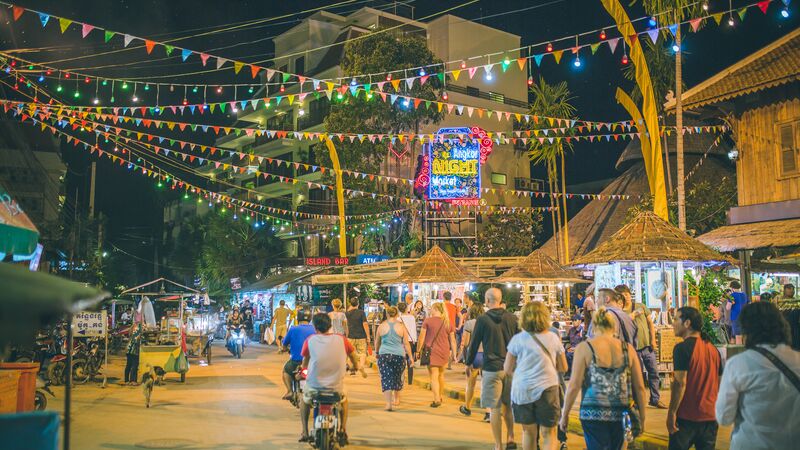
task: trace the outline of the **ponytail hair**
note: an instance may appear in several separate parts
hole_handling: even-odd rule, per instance
[[[612,331],[616,329],[616,320],[610,312],[604,306],[600,306],[593,315],[591,323],[594,328],[598,330],[605,331]]]

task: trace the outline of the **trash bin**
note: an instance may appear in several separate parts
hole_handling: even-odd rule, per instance
[[[15,413],[17,409],[18,386],[20,373],[15,371],[0,371],[0,413]]]
[[[36,385],[36,379],[39,369],[39,363],[0,363],[0,373],[18,373],[18,380],[16,398],[16,408],[15,412],[28,412],[34,410]]]
[[[51,411],[36,411],[16,414],[0,414],[0,440],[3,450],[59,450],[58,440],[59,430],[59,418],[58,413]]]

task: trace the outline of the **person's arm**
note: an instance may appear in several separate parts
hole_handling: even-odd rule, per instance
[[[584,342],[577,346],[574,355],[572,373],[566,390],[564,404],[561,413],[561,418],[559,422],[559,428],[564,431],[568,430],[569,414],[583,385],[586,368],[586,362],[590,355],[590,351],[587,344]]]
[[[378,354],[380,347],[382,343],[382,329],[384,326],[384,324],[381,324],[376,331],[375,340],[375,344],[374,348],[375,354]]]
[[[409,366],[413,364],[415,359],[411,349],[410,341],[410,337],[406,328],[404,324],[402,331],[401,329],[401,334],[406,338],[401,340],[403,341],[405,352],[409,360]]]
[[[421,353],[423,348],[425,344],[425,340],[427,332],[426,326],[427,320],[422,326],[420,330],[420,333],[418,337],[417,354],[417,359],[420,359]]]
[[[686,383],[687,371],[683,370],[675,370],[673,373],[673,380],[670,387],[671,393],[666,425],[668,433],[671,434],[677,433],[678,429],[676,421],[677,417],[677,411],[684,396],[686,387]]]
[[[638,356],[635,349],[632,345],[627,344],[628,358],[631,364],[632,388],[633,392],[632,394],[638,408],[641,424],[641,432],[644,433],[645,429],[645,419],[647,403],[645,396],[645,386],[641,367]]]
[[[307,369],[309,364],[310,358],[310,351],[308,345],[308,339],[306,339],[306,340],[303,344],[302,351],[301,349],[301,354],[303,358],[302,363],[301,365],[303,369]]]
[[[462,336],[460,352],[462,356],[462,357],[465,361],[466,355],[465,351],[467,347],[468,348],[471,338],[471,332],[466,330],[464,330]]]
[[[371,342],[370,332],[366,315],[362,310],[363,317],[362,324],[362,326],[365,332],[367,345]]]
[[[290,334],[293,332],[291,331],[295,328],[290,328],[286,333],[286,334],[281,342],[282,348],[282,350],[287,351],[290,343]]]
[[[347,337],[348,337],[349,331],[348,323],[346,314],[345,313],[343,320],[344,336]]]
[[[650,339],[651,347],[655,349],[656,345],[656,334],[655,327],[648,309],[646,307],[642,307],[644,308],[643,314],[644,313],[647,320],[650,335]]]
[[[476,322],[470,341],[469,350],[465,361],[464,362],[467,366],[471,366],[473,363],[477,353],[479,346],[483,339],[484,329],[482,322],[479,318]]]
[[[564,352],[562,352],[557,355],[556,360],[556,369],[558,373],[564,374],[567,372],[568,368],[568,363]]]
[[[734,423],[738,409],[739,398],[740,394],[736,382],[734,370],[730,367],[726,367],[723,373],[717,397],[715,408],[716,421],[721,425],[730,425]],[[726,365],[730,366],[730,362]]]
[[[516,356],[509,352],[507,352],[505,362],[504,360],[503,370],[506,374],[510,374],[514,372],[516,365]]]
[[[451,358],[455,361],[458,355],[457,354],[457,349],[455,335],[454,331],[450,331],[449,334],[449,338],[451,350]]]

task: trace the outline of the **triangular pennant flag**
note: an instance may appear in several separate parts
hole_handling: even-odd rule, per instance
[[[42,13],[39,13],[39,18],[43,28],[44,27],[47,25],[47,24],[50,18],[50,16],[46,14]]]
[[[697,32],[703,20],[702,18],[696,18],[689,21],[691,27],[693,32]]]
[[[233,64],[235,74],[238,74],[243,67],[244,65],[244,63],[239,61],[234,61]]]
[[[544,54],[536,54],[538,55],[534,55],[534,59],[537,66],[538,67],[539,67],[543,58]]]
[[[668,28],[673,36],[674,37],[676,37],[678,28],[678,26],[677,24],[673,24],[668,27]]]
[[[25,12],[25,9],[21,7],[17,6],[12,6],[12,10],[14,21],[17,21],[21,15]]]
[[[105,30],[104,33],[104,42],[109,42],[109,41],[116,33],[112,31]]]
[[[170,45],[165,44],[164,47],[165,47],[165,51],[167,56],[171,56],[172,51],[173,52],[175,47]]]
[[[147,53],[150,54],[154,48],[155,42],[151,40],[145,40],[145,45]]]
[[[719,25],[722,19],[723,13],[715,13],[717,14],[713,14],[712,16],[715,21],[717,25]]]
[[[654,45],[655,43],[656,45],[658,38],[659,34],[659,30],[657,29],[649,29],[651,30],[646,31]]]
[[[467,69],[469,70],[468,71],[470,79],[472,79],[477,70],[477,67],[471,67]]]
[[[207,60],[208,60],[210,55],[204,53],[200,53],[200,57],[203,66],[206,66]]]
[[[126,34],[125,34],[123,38],[124,47],[126,47],[131,43],[134,38],[133,36]]]
[[[391,84],[396,92],[399,91],[399,87],[401,80],[397,79],[398,80],[393,80],[392,79]]]
[[[590,44],[591,51],[593,55],[595,54],[601,43]]]
[[[608,40],[608,45],[610,50],[612,54],[615,53],[615,50],[621,38],[616,38]]]
[[[251,70],[251,76],[252,78],[256,78],[261,68],[255,65],[252,65],[250,66]]]
[[[184,62],[189,58],[192,53],[192,51],[187,49],[182,49],[181,52],[181,57],[183,62]]]
[[[59,23],[62,34],[66,31],[66,29],[74,22],[71,20],[63,18],[59,18]]]
[[[524,70],[525,65],[527,61],[527,58],[518,58],[517,61],[520,70]]]
[[[757,3],[758,8],[762,11],[762,13],[766,14],[770,3],[771,3],[771,0],[764,0]]]
[[[553,55],[556,63],[559,64],[562,56],[563,54],[563,50],[559,50],[552,52]]]
[[[285,73],[285,71],[282,75],[283,83],[289,82],[288,81],[291,76],[291,74],[289,73]]]
[[[226,59],[217,57],[217,59],[216,68],[219,69],[224,66],[224,65],[228,60]]]
[[[92,25],[84,23],[83,25],[82,23],[82,37],[85,38],[88,36],[88,35],[95,27]]]
[[[746,8],[748,7],[744,7],[738,10],[738,14],[740,18],[740,20],[744,20],[746,14],[748,9]]]

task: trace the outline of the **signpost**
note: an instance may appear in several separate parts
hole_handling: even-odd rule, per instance
[[[103,373],[103,380],[102,387],[105,388],[107,384],[108,348],[107,311],[104,310],[99,312],[80,312],[75,314],[73,320],[73,326],[75,330],[75,334],[79,337],[104,337],[105,343],[104,368]]]

